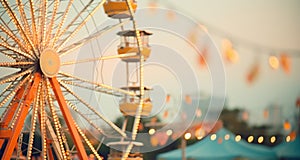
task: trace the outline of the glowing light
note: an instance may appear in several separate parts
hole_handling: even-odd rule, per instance
[[[264,141],[264,137],[262,136],[261,135],[258,139],[258,143],[262,143]]]
[[[203,139],[203,136],[198,136],[197,139],[199,140]]]
[[[225,140],[229,140],[230,139],[230,135],[228,134],[227,133],[224,137]]]
[[[212,134],[210,138],[212,141],[216,140],[217,137],[216,134]]]
[[[149,130],[149,134],[151,135],[155,134],[156,130],[152,128],[152,129]]]
[[[275,135],[274,137],[273,135],[270,140],[271,143],[275,143],[276,139]]]
[[[189,132],[185,134],[184,137],[187,141],[188,140],[191,138],[191,132],[190,134]]]
[[[222,46],[224,55],[227,61],[232,62],[230,63],[234,63],[238,62],[239,58],[239,56],[236,50],[234,49],[232,44],[230,40],[226,39],[222,40]]]
[[[238,142],[241,140],[241,136],[239,135],[238,134],[235,138],[235,141]]]
[[[173,132],[170,128],[169,131],[168,129],[166,133],[169,137],[170,136],[174,133]]]
[[[269,59],[269,64],[272,69],[278,69],[279,67],[279,61],[277,57],[275,56],[270,56]]]
[[[286,137],[286,142],[290,142],[291,141],[291,137],[289,136]]]
[[[253,142],[254,138],[253,136],[249,136],[248,138],[248,142],[251,143]]]
[[[286,130],[287,131],[291,129],[291,125],[288,120],[285,120],[284,125],[283,123],[284,130]]]
[[[202,113],[200,109],[198,107],[196,110],[196,117],[201,117],[202,115]]]
[[[188,104],[192,104],[192,97],[191,99],[190,95],[186,95],[185,98],[185,102]]]

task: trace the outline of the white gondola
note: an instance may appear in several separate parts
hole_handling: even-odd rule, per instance
[[[137,53],[138,55],[139,51],[138,48],[136,32],[133,30],[125,30],[127,31],[122,31],[117,33],[121,38],[121,44],[119,45],[118,52],[119,55],[131,53]],[[149,36],[153,34],[152,33],[142,30],[139,31],[140,34],[142,46],[141,47],[141,53],[144,57],[145,61],[150,55],[151,51],[149,44]],[[124,61],[127,62],[139,62],[140,59],[139,55],[134,56],[120,58]]]
[[[139,142],[124,141],[118,142],[111,142],[106,145],[110,147],[110,154],[108,156],[108,160],[121,160],[123,155],[123,153],[125,153],[128,146],[131,143],[133,146],[134,153],[129,153],[128,158],[125,159],[128,160],[143,160],[142,154],[139,151],[139,147],[142,147],[143,145],[143,143]]]

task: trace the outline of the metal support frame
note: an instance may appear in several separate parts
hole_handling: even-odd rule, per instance
[[[54,92],[56,98],[60,107],[60,109],[63,115],[71,135],[74,143],[76,147],[78,154],[79,158],[82,159],[88,159],[88,157],[83,144],[81,140],[81,138],[76,128],[74,119],[73,118],[70,111],[67,106],[67,104],[61,90],[60,85],[56,77],[54,77],[50,79],[50,82]]]
[[[33,84],[31,85],[29,90],[26,96],[24,103],[22,104],[20,114],[17,118],[14,128],[12,130],[12,134],[10,138],[9,137],[8,142],[3,155],[2,159],[10,159],[17,143],[18,138],[21,132],[27,115],[28,111],[36,93],[38,86],[41,80],[41,74],[39,73],[35,73],[34,76]]]

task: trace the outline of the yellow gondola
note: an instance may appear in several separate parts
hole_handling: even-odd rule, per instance
[[[129,9],[127,5],[126,0],[107,0],[107,2],[102,6],[104,6],[104,10],[105,12],[109,17],[119,19],[130,18],[131,16]],[[136,11],[137,5],[136,1],[135,0],[131,0],[131,4],[134,12]]]
[[[134,53],[138,53],[138,48],[136,36],[136,32],[133,30],[125,30],[127,31],[122,31],[117,33],[121,38],[121,44],[119,45],[118,52],[119,55],[123,54]],[[145,61],[150,55],[151,51],[151,49],[149,45],[149,36],[153,34],[152,33],[144,31],[145,30],[141,30],[139,31],[140,35],[142,44],[142,48],[141,53],[142,55],[143,53]],[[138,54],[137,56],[123,57],[121,59],[126,62],[139,62],[140,59]]]
[[[139,98],[140,97],[126,96],[120,102],[120,110],[123,114],[125,116],[135,116],[136,114],[137,108],[138,108],[140,103]],[[151,113],[152,109],[152,103],[149,96],[149,92],[151,89],[147,87],[145,87],[144,90],[145,94],[144,95],[144,102],[142,111],[141,116],[147,116]],[[126,87],[122,88],[122,89],[134,92],[138,95],[140,94],[138,93],[140,89],[139,86],[129,86],[131,87]]]

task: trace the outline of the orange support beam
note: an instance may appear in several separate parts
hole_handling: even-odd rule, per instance
[[[0,137],[1,139],[10,138],[11,137],[12,131],[10,130],[0,130]],[[0,147],[1,149],[1,145]]]
[[[19,100],[20,102],[22,98],[24,93],[25,87],[26,86],[22,86],[18,91],[13,100],[13,102],[11,106],[9,106],[9,112],[8,112],[5,114],[2,122],[0,122],[0,129],[4,129],[6,130],[13,117],[16,110],[19,104]],[[4,140],[2,136],[4,136],[4,134],[0,134],[1,135],[0,138],[0,147],[1,149],[4,143]],[[5,137],[5,138],[9,138],[11,134],[9,134],[9,137]],[[11,133],[11,130],[10,131]]]
[[[54,160],[54,158],[51,146],[50,143],[51,145],[52,141],[53,140],[47,139],[47,143],[48,155],[48,159],[50,160]]]
[[[74,120],[69,110],[66,102],[61,90],[60,85],[56,78],[57,77],[54,77],[50,79],[50,82],[52,86],[54,93],[60,107],[60,109],[63,115],[69,130],[75,145],[80,159],[84,160],[88,159],[88,157],[83,144],[81,140],[81,138],[74,124],[75,121]]]
[[[7,112],[3,119],[3,122],[1,122],[1,126],[0,127],[3,128],[7,128],[13,117],[15,112],[18,107],[19,103],[22,99],[25,89],[25,85],[21,87],[18,91],[13,100],[13,102],[11,106],[9,108],[9,112]]]
[[[34,76],[34,78],[32,86],[31,86],[29,91],[26,96],[25,100],[21,108],[20,114],[16,121],[15,126],[12,131],[11,139],[10,137],[8,140],[8,142],[6,147],[2,158],[3,160],[7,160],[11,158],[12,154],[17,143],[18,138],[22,130],[24,123],[25,120],[28,113],[28,111],[33,100],[36,94],[38,86],[41,80],[41,74],[39,73],[35,73]]]

